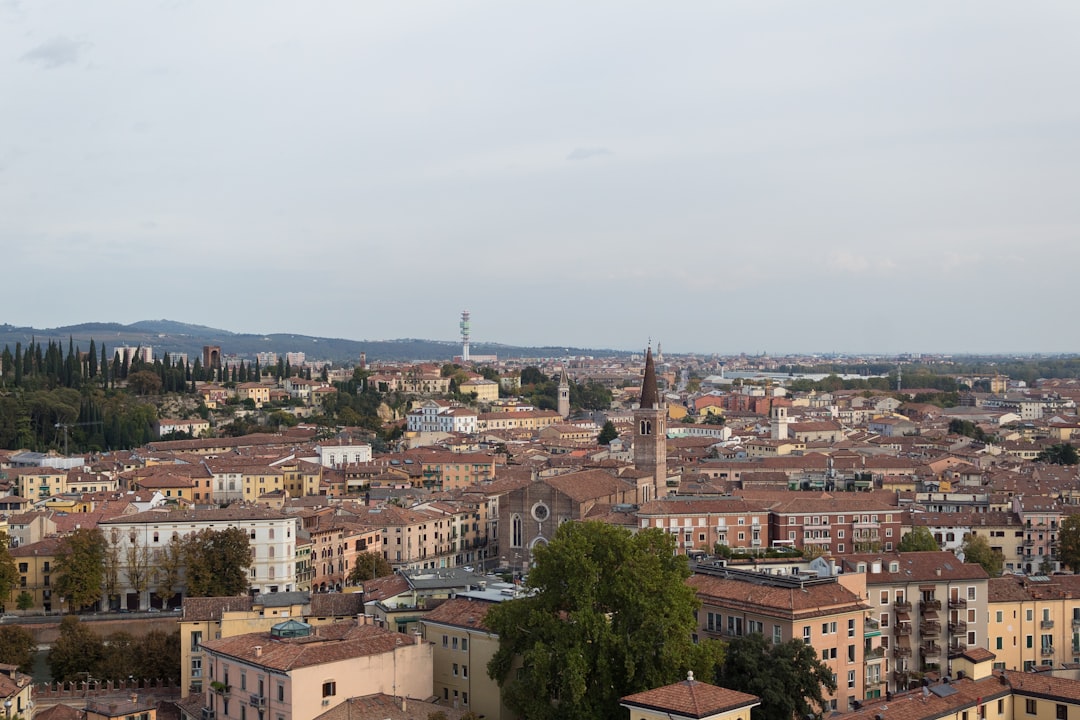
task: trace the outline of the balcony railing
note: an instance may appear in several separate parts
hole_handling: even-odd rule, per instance
[[[959,609],[966,608],[967,604],[967,599],[962,597],[954,597],[950,599],[948,605],[950,609]]]
[[[958,657],[968,650],[966,643],[955,642],[949,645],[948,652],[948,656],[951,658]]]
[[[1054,627],[1054,620],[1050,619],[1045,619],[1040,622],[1041,629],[1050,629]]]
[[[864,630],[869,631],[875,631],[880,629],[880,623],[876,620],[872,618],[866,618],[864,622]]]
[[[880,659],[884,657],[885,653],[885,649],[879,646],[873,648],[870,650],[865,652],[864,655],[866,661],[870,661]]]
[[[951,635],[965,635],[967,632],[967,622],[960,620],[949,622],[949,631]]]
[[[925,643],[920,646],[920,654],[925,657],[937,657],[941,655],[941,647],[935,643]]]
[[[912,634],[912,627],[911,623],[897,623],[894,627],[894,634],[898,636],[906,636]]]
[[[920,633],[923,635],[936,635],[941,633],[941,623],[936,620],[927,620],[925,619],[920,622]]]
[[[912,656],[912,650],[910,646],[904,646],[898,645],[893,650],[895,657],[900,658],[904,658]]]
[[[934,611],[941,611],[941,601],[937,599],[932,599],[928,600],[923,600],[920,604],[921,612]]]
[[[909,673],[905,671],[893,671],[893,681],[900,687],[906,688],[907,684],[909,683],[911,678]]]
[[[1054,655],[1054,646],[1042,646],[1040,652],[1041,655],[1045,657],[1052,656]]]

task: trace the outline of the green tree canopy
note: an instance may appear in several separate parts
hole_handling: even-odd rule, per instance
[[[819,660],[815,648],[797,638],[776,645],[758,633],[732,639],[728,644],[725,658],[717,677],[718,684],[727,688],[757,695],[763,702],[751,710],[751,720],[789,720],[793,718],[822,717],[826,711],[825,691],[832,692],[837,689],[831,670]]]
[[[8,598],[19,581],[19,574],[14,559],[10,553],[8,536],[4,533],[0,532],[0,597]]]
[[[723,644],[709,639],[695,645],[690,637],[696,628],[694,613],[698,605],[693,589],[684,583],[690,572],[685,557],[675,554],[674,538],[655,528],[633,534],[622,528],[596,522],[571,522],[560,525],[551,544],[534,547],[534,563],[526,584],[532,595],[496,605],[489,611],[485,622],[500,636],[500,646],[488,666],[489,675],[500,684],[505,703],[526,720],[622,720],[619,697],[678,681],[690,668],[705,678],[722,658]]]
[[[80,528],[60,541],[54,570],[55,582],[55,592],[66,599],[68,607],[73,611],[89,606],[101,599],[105,573],[107,546],[106,540],[98,529],[90,529]]]
[[[47,661],[53,680],[59,682],[79,680],[81,673],[96,673],[100,667],[104,654],[104,642],[85,625],[81,623],[79,616],[69,615],[64,617],[60,624],[59,635],[48,655]]]
[[[22,626],[16,625],[0,625],[0,663],[16,665],[21,672],[31,673],[33,664],[33,653],[37,648],[37,644],[30,630]]]
[[[617,430],[612,422],[609,420],[604,423],[598,437],[598,443],[602,445],[608,445],[612,440],[617,439],[619,435]]]
[[[899,552],[939,551],[940,547],[929,530],[923,526],[916,526],[902,538],[897,548]]]
[[[1004,561],[1001,552],[994,550],[985,536],[968,533],[965,537],[962,548],[966,563],[976,563],[982,566],[991,577],[997,577],[1001,575]]]
[[[1065,517],[1061,523],[1059,531],[1057,558],[1075,573],[1080,571],[1080,514],[1073,514]]]
[[[186,571],[188,595],[194,597],[220,597],[244,594],[248,588],[248,570],[252,561],[248,535],[242,528],[231,527],[220,530],[206,529],[188,536],[183,541],[183,555]]]
[[[366,580],[393,575],[394,571],[389,562],[380,554],[372,552],[362,552],[357,554],[354,565],[349,574],[348,583],[356,585]]]
[[[1080,454],[1074,446],[1068,443],[1059,443],[1048,447],[1038,454],[1036,461],[1060,465],[1075,465],[1080,464]]]

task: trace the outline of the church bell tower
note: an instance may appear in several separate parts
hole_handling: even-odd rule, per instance
[[[644,376],[642,386],[639,407],[634,413],[633,455],[635,468],[640,471],[648,472],[653,478],[653,494],[651,500],[668,495],[666,459],[666,430],[667,412],[666,405],[660,397],[651,347],[648,347],[646,355]]]

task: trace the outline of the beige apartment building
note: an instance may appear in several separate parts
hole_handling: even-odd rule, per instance
[[[181,697],[203,692],[206,681],[206,657],[200,644],[206,640],[228,638],[249,633],[267,631],[274,625],[288,619],[299,619],[313,626],[327,624],[354,617],[363,613],[363,597],[357,594],[312,594],[305,592],[288,592],[246,596],[184,599],[180,618],[181,666]]]
[[[432,647],[415,636],[398,633],[365,623],[362,615],[359,619],[318,626],[294,619],[283,620],[265,631],[212,640],[204,640],[201,645],[206,657],[205,711],[202,715],[207,720],[256,720],[261,717],[276,720],[310,720],[352,697],[379,693],[424,701],[432,695]]]
[[[988,647],[996,656],[995,669],[1029,671],[1042,666],[1061,666],[1067,663],[1080,663],[1080,575],[1026,576],[1007,575],[1000,578],[990,578],[988,585]]]
[[[639,529],[658,528],[674,536],[679,554],[712,553],[718,543],[733,549],[769,548],[769,510],[765,503],[735,497],[713,498],[686,496],[670,496],[643,504],[636,513]]]
[[[952,660],[971,648],[985,647],[987,635],[986,624],[988,595],[986,571],[979,565],[961,562],[950,552],[909,552],[855,555],[843,558],[844,573],[840,577],[844,585],[856,580],[865,583],[865,598],[871,609],[870,619],[879,626],[885,657],[884,678],[890,691],[901,691],[919,683],[927,672],[943,673],[948,671]]]
[[[687,581],[702,603],[698,613],[698,636],[714,638],[732,638],[757,633],[777,643],[799,638],[817,651],[821,660],[834,674],[837,690],[827,698],[830,709],[843,711],[853,709],[856,702],[879,693],[883,670],[876,640],[880,634],[875,626],[865,622],[869,607],[858,593],[838,583],[836,577],[815,578],[757,573],[724,568],[708,575],[701,567]]]

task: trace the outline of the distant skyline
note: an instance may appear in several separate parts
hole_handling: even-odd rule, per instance
[[[412,337],[456,342],[460,310],[471,310],[474,342],[641,350],[649,340],[677,353],[971,353],[1080,352],[1066,325],[1080,254],[1080,96],[1070,90],[1080,74],[1080,5],[1074,3],[796,2],[469,2],[442,3],[120,0],[104,2],[0,0],[0,227],[6,272],[0,322],[38,327],[165,318],[247,333],[289,333],[366,340]]]

